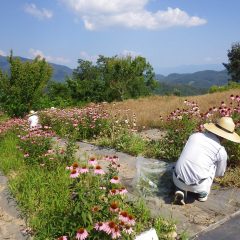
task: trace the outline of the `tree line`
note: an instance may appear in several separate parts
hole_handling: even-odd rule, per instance
[[[140,56],[133,57],[129,56],[120,57],[120,56],[107,57],[100,55],[95,63],[87,60],[79,59],[77,68],[73,70],[72,76],[69,76],[64,83],[58,83],[50,80],[53,72],[52,67],[43,59],[37,57],[32,61],[22,62],[19,58],[13,57],[12,50],[8,59],[10,65],[10,69],[9,73],[4,73],[0,68],[0,108],[11,116],[24,116],[32,109],[36,110],[53,106],[58,106],[62,107],[80,104],[90,102],[101,102],[106,101],[108,102],[125,100],[131,98],[136,98],[153,94],[155,89],[159,88],[159,84],[156,80],[153,68],[150,64],[144,57]],[[230,77],[229,81],[240,83],[240,42],[232,44],[228,52],[228,63],[223,63],[228,72]]]

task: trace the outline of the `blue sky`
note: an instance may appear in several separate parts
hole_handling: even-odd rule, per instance
[[[227,62],[227,52],[231,47],[232,43],[240,41],[240,32],[239,28],[240,18],[239,10],[240,6],[240,0],[117,0],[32,0],[28,1],[20,0],[0,0],[0,55],[8,55],[11,48],[15,55],[30,58],[40,55],[49,61],[75,68],[78,58],[95,61],[99,54],[106,56],[123,55],[130,54],[134,56],[140,55],[146,58],[154,68],[155,72],[166,74],[172,71],[180,72],[183,67],[190,69],[190,65],[222,69],[222,62]]]

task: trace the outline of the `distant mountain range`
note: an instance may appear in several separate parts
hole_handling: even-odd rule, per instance
[[[215,85],[219,86],[226,85],[229,78],[228,74],[226,70],[219,71],[213,70],[206,70],[204,71],[199,71],[192,73],[185,73],[181,74],[177,73],[173,73],[166,76],[160,74],[156,74],[156,78],[160,83],[160,88],[156,90],[156,94],[164,95],[167,94],[192,95],[196,95],[206,93],[211,86]],[[59,82],[64,82],[67,76],[71,76],[73,71],[72,69],[66,66],[52,63],[48,63],[53,67],[53,73],[52,80]],[[6,57],[0,55],[0,68],[4,71],[9,71],[9,64]],[[30,59],[19,57],[23,61],[32,61]]]
[[[66,66],[52,63],[48,63],[52,66],[53,70],[52,80],[59,82],[64,82],[67,76],[71,76],[73,70],[70,68]],[[9,71],[9,64],[6,57],[0,55],[0,70],[1,68],[3,72]],[[32,61],[32,59],[22,58],[24,57],[19,57],[21,61]]]
[[[197,88],[202,88],[207,89],[213,85],[221,86],[227,84],[229,76],[226,70],[218,71],[210,70],[206,70],[204,71],[200,71],[193,73],[180,74],[176,73],[170,74],[167,76],[156,74],[156,78],[159,82],[163,82],[169,84],[182,84],[190,86]]]
[[[218,71],[210,70],[207,70],[203,71],[199,71],[194,73],[178,74],[176,73],[170,74],[166,76],[160,74],[156,74],[156,78],[160,83],[160,87],[161,88],[157,89],[156,93],[161,95],[172,94],[172,93],[182,95],[197,95],[207,93],[208,89],[212,86],[214,85],[219,86],[226,85],[228,82],[229,77],[227,72],[226,70]]]
[[[220,64],[201,64],[183,65],[172,67],[157,67],[155,68],[155,72],[157,72],[163,75],[168,75],[172,73],[177,73],[182,74],[189,73],[193,73],[201,71],[208,70],[221,71],[225,69],[223,65],[223,64],[218,63]]]

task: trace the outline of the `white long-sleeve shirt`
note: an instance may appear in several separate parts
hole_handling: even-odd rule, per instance
[[[33,115],[29,117],[28,120],[30,127],[31,128],[33,128],[38,127],[39,123],[39,119],[38,115]]]
[[[190,136],[175,166],[175,172],[178,178],[179,178],[189,185],[192,184],[197,184],[203,179],[210,178],[208,177],[214,178],[214,176],[223,176],[225,172],[227,164],[227,154],[225,148],[221,145],[219,140],[216,135],[209,132],[203,133],[195,133]]]

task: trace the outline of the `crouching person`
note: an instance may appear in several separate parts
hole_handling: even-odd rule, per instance
[[[185,193],[192,192],[196,194],[198,200],[203,202],[207,200],[214,177],[223,176],[225,172],[227,164],[227,153],[224,147],[221,145],[224,138],[225,139],[238,143],[240,143],[240,136],[235,131],[235,125],[231,117],[223,117],[218,120],[216,124],[212,123],[203,124],[206,131],[192,134],[189,138],[179,158],[176,163],[173,173],[173,181],[176,187],[175,198],[175,203],[183,205],[185,204]]]

